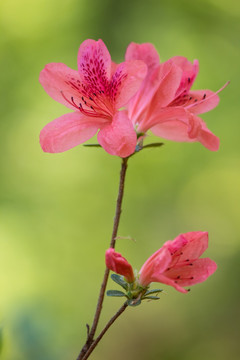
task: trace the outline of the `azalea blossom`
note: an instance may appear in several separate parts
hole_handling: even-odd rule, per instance
[[[146,75],[147,67],[141,60],[131,60],[118,64],[111,61],[111,57],[105,45],[102,40],[95,41],[90,39],[83,42],[80,47],[78,54],[78,71],[72,69],[61,63],[51,63],[45,66],[40,75],[40,82],[47,93],[55,100],[61,103],[74,111],[58,118],[46,125],[41,132],[40,137],[40,143],[43,150],[52,153],[63,152],[72,148],[84,142],[94,136],[100,128],[98,135],[98,142],[108,153],[122,157],[126,157],[135,151],[137,139],[132,123],[129,119],[126,111],[119,111],[133,96],[137,91]]]
[[[142,60],[148,65],[148,72],[146,77],[137,93],[130,101],[128,105],[128,114],[135,127],[138,134],[144,136],[149,129],[156,135],[170,140],[192,142],[198,141],[208,149],[214,151],[218,150],[219,146],[219,140],[207,127],[203,120],[198,115],[206,112],[216,107],[219,102],[219,98],[217,94],[221,89],[215,93],[209,90],[198,90],[192,91],[191,88],[198,73],[199,69],[198,60],[194,60],[193,64],[184,57],[176,56],[161,64],[157,52],[153,45],[148,43],[142,44],[131,43],[127,49],[125,57],[126,61],[135,60]]]
[[[148,259],[143,265],[134,280],[140,290],[145,289],[153,282],[157,282],[169,285],[182,293],[186,293],[188,291],[183,287],[193,285],[205,281],[210,275],[214,273],[217,267],[216,263],[212,260],[208,258],[199,258],[208,247],[208,233],[199,231],[181,234],[173,240],[168,241]],[[133,272],[131,265],[127,261],[121,254],[117,253],[112,249],[108,249],[106,252],[106,264],[109,269],[119,274],[125,276],[126,282],[133,282],[132,276]]]

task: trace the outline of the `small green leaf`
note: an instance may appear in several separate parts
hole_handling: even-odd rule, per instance
[[[141,303],[141,299],[130,299],[132,300],[128,300],[127,303],[128,305],[133,307],[136,306],[140,305]]]
[[[143,300],[147,299],[156,300],[160,299],[160,297],[154,296],[146,296],[142,298]]]
[[[117,274],[111,274],[111,279],[126,290],[128,289],[128,285],[127,282],[123,280],[123,277]]]
[[[164,143],[149,143],[151,144],[147,144],[143,146],[142,145],[142,149],[150,148],[155,147],[160,147],[164,145]]]
[[[145,294],[145,296],[156,293],[162,292],[164,290],[160,289],[154,289],[147,291]]]
[[[85,144],[82,146],[89,147],[101,147],[101,145],[99,144]]]
[[[106,296],[119,297],[124,297],[127,295],[125,294],[121,291],[115,290],[108,290],[106,294],[108,295]]]

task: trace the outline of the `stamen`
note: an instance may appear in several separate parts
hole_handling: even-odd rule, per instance
[[[73,97],[71,97],[72,101],[69,101],[64,94],[63,91],[60,91],[61,94],[66,101],[71,105],[77,108],[78,110],[78,107],[73,100]]]
[[[93,111],[88,110],[83,108],[82,104],[80,103],[78,108],[80,111],[82,113],[87,116],[92,117],[100,117],[106,119],[110,120],[109,119],[109,115],[106,115],[102,113],[100,115],[98,112],[97,113],[93,107],[90,107]]]
[[[111,115],[112,114],[108,112],[102,108],[97,106],[95,108],[91,105],[87,103],[83,96],[81,97],[83,102],[84,102],[85,106],[91,108],[91,112],[90,110],[84,109],[81,103],[79,103],[79,107],[76,103],[73,96],[71,96],[71,101],[64,95],[63,91],[60,91],[61,94],[66,101],[71,105],[78,109],[82,113],[87,116],[92,117],[100,117],[105,119],[109,119]]]
[[[202,103],[206,100],[209,100],[210,99],[215,96],[226,87],[229,83],[229,81],[217,91],[216,92],[211,94],[211,95],[207,97],[207,99],[206,98],[206,96],[203,96],[202,100],[199,101],[198,104],[193,103],[189,105],[188,104],[188,108],[189,108],[193,107]]]

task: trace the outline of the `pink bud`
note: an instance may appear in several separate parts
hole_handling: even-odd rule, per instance
[[[134,276],[132,267],[128,262],[121,254],[116,252],[113,248],[109,248],[106,252],[105,256],[106,266],[111,270],[118,274],[123,275],[127,281],[128,282],[130,283],[134,281],[135,277]]]

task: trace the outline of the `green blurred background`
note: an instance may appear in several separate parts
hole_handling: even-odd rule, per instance
[[[165,286],[166,294],[157,302],[145,302],[141,307],[128,309],[105,337],[92,356],[92,360],[115,359],[214,360],[239,359],[239,293],[240,223],[239,214],[240,192],[239,124],[240,4],[233,0],[169,1],[51,0],[0,0],[1,119],[0,124],[1,163],[0,234],[0,336],[1,360],[71,360],[76,358],[86,335],[85,323],[91,323],[104,267],[104,254],[110,239],[119,176],[120,160],[99,149],[91,149],[80,146],[65,153],[52,155],[43,153],[38,142],[39,132],[45,124],[69,110],[51,99],[43,90],[38,82],[39,71],[49,62],[62,62],[76,69],[78,46],[87,38],[103,38],[115,62],[122,62],[127,44],[131,42],[152,42],[158,50],[163,61],[177,54],[200,61],[200,73],[193,88],[218,90],[228,79],[232,83],[220,94],[221,102],[215,110],[203,116],[209,127],[221,140],[221,149],[215,154],[198,144],[175,143],[166,141],[163,148],[145,150],[130,160],[119,236],[133,236],[136,242],[125,239],[118,240],[117,247],[138,270],[148,257],[166,241],[185,231],[208,230],[210,237],[209,248],[206,255],[218,263],[218,271],[205,283],[194,286],[189,294],[185,295]],[[100,326],[121,306],[122,300],[109,298],[105,300]],[[149,137],[148,142],[157,140],[153,137]],[[112,282],[108,288],[117,288]]]

